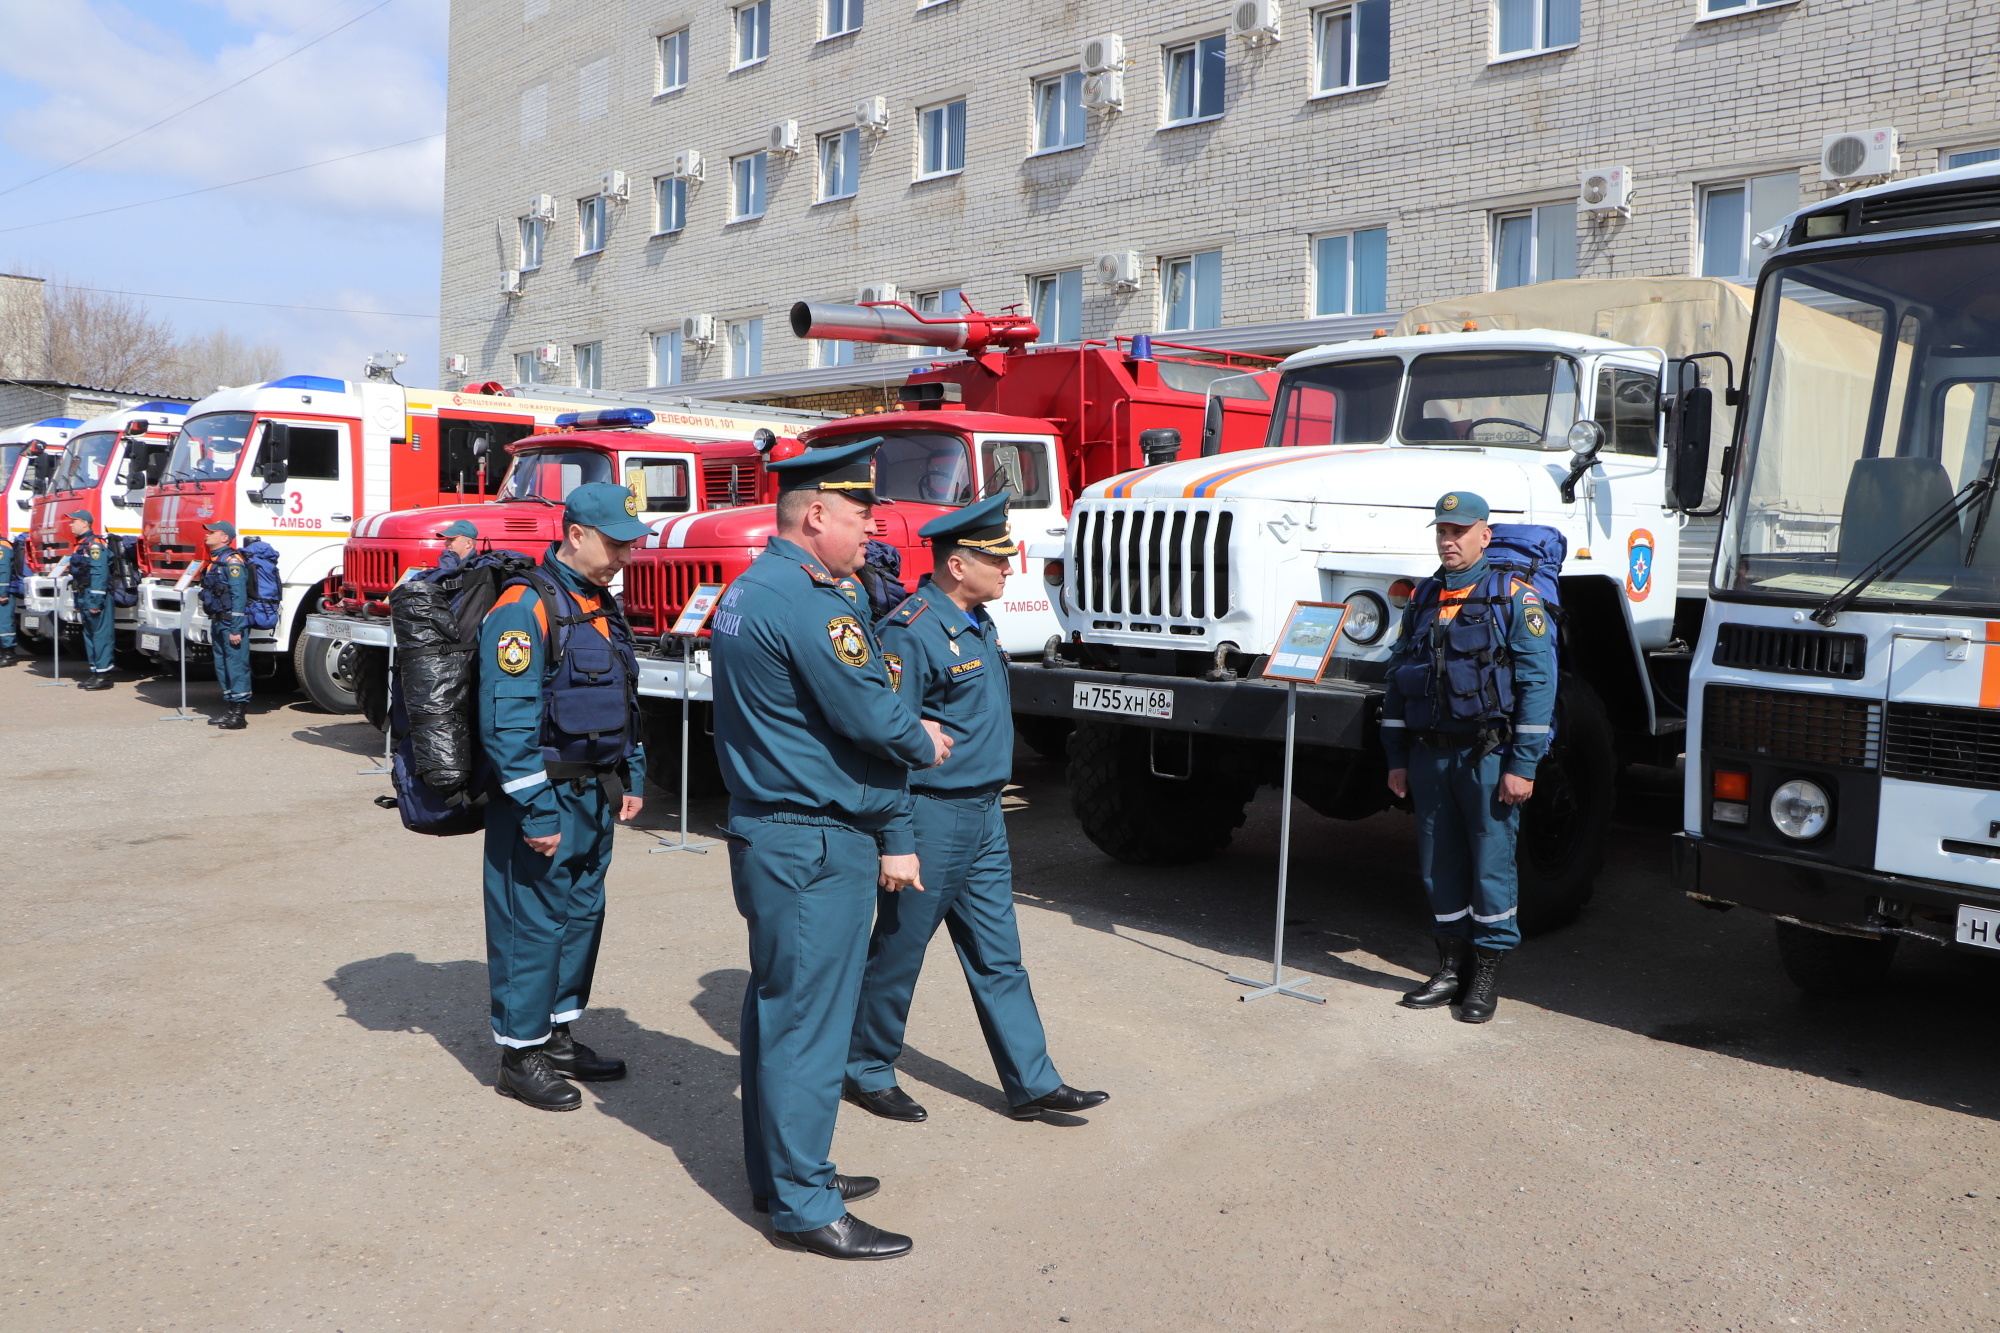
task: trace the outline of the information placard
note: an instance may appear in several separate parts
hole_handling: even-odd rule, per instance
[[[1299,683],[1317,683],[1324,673],[1347,613],[1347,603],[1300,602],[1294,604],[1262,673],[1264,678]]]
[[[693,636],[700,632],[714,608],[725,585],[718,583],[704,583],[696,587],[670,631],[674,636]]]
[[[204,561],[194,560],[188,565],[177,578],[173,586],[176,591],[184,592],[188,589],[203,567]]]

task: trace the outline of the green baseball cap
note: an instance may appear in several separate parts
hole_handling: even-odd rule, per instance
[[[223,532],[229,540],[234,540],[238,535],[233,523],[223,520],[216,520],[203,525],[204,529]]]
[[[76,511],[71,511],[65,515],[66,518],[73,519],[81,519],[87,522],[94,522],[94,516],[87,510],[80,509]]]
[[[448,540],[453,538],[462,537],[476,539],[479,535],[476,527],[468,520],[460,519],[454,521],[439,531],[437,535]]]
[[[1455,491],[1444,494],[1436,503],[1431,524],[1445,523],[1464,525],[1490,520],[1490,510],[1485,498],[1470,492]]]
[[[610,483],[587,483],[574,488],[567,497],[564,516],[565,527],[575,524],[593,528],[614,541],[631,541],[645,537],[652,529],[637,517],[640,502],[636,494],[627,488]]]

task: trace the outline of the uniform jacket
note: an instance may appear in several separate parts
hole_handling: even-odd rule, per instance
[[[250,595],[250,577],[245,556],[234,546],[226,546],[213,553],[201,576],[203,608],[215,629],[233,633],[242,631]]]
[[[915,848],[905,801],[910,770],[929,765],[935,750],[914,712],[899,703],[867,612],[816,559],[785,538],[771,537],[765,551],[726,591],[712,618],[716,743],[723,776],[736,803],[820,813],[876,834],[883,855],[910,854]]]
[[[970,615],[927,579],[877,626],[891,682],[905,708],[920,718],[939,722],[955,745],[945,765],[913,773],[910,786],[917,791],[964,793],[998,790],[1011,776],[1014,736],[1007,666],[996,625],[983,607]]]
[[[1554,663],[1555,627],[1533,587],[1516,578],[1509,583],[1508,638],[1515,697],[1513,742],[1503,749],[1503,772],[1532,780],[1547,747],[1556,694]],[[1384,702],[1381,734],[1389,769],[1407,768],[1410,742],[1403,724],[1406,702],[1396,683],[1396,669],[1404,664],[1419,609],[1414,599],[1403,611],[1401,634],[1388,664],[1389,678]],[[1454,603],[1472,594],[1490,571],[1484,559],[1465,571],[1446,575],[1434,631],[1443,629],[1457,612]],[[1476,730],[1470,727],[1443,727],[1439,730]],[[1445,651],[1441,636],[1438,651]]]
[[[499,797],[521,806],[523,835],[537,837],[560,832],[558,796],[546,773],[543,751],[543,689],[548,660],[547,611],[534,588],[515,584],[505,589],[482,623],[478,656],[478,724],[482,748],[494,772]],[[539,567],[577,599],[582,612],[596,611],[610,594],[556,559],[553,544]],[[627,792],[642,794],[645,768],[643,746],[637,746],[622,767]],[[599,627],[610,637],[608,618]]]
[[[17,590],[13,586],[17,578],[17,572],[15,568],[15,548],[11,541],[0,539],[0,598],[10,597]]]

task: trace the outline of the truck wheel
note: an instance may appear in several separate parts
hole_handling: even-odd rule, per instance
[[[1086,836],[1112,858],[1131,865],[1177,865],[1205,861],[1228,846],[1256,789],[1253,783],[1219,772],[1199,737],[1195,742],[1193,776],[1185,781],[1158,777],[1152,771],[1149,729],[1094,721],[1078,721],[1069,741],[1067,774],[1073,809]]]
[[[642,699],[642,729],[648,782],[666,792],[680,792],[681,706],[677,700],[654,703]],[[727,794],[709,728],[709,704],[694,702],[689,721],[690,749],[688,775],[688,795],[690,799],[711,798]]]
[[[1066,756],[1069,738],[1074,726],[1073,721],[1068,718],[1031,714],[1015,713],[1014,722],[1017,735],[1044,759],[1061,762]]]
[[[362,711],[357,682],[358,650],[353,644],[329,639],[308,637],[302,634],[298,639],[293,652],[293,665],[297,678],[313,703],[323,711],[336,714],[348,714]]]
[[[1611,724],[1594,690],[1581,679],[1565,674],[1559,684],[1553,744],[1537,771],[1534,794],[1523,809],[1517,846],[1519,921],[1524,934],[1538,936],[1574,921],[1593,894],[1595,877],[1601,867],[1615,801],[1615,782],[1618,766]]]
[[[1899,941],[1893,934],[1875,940],[1835,934],[1780,920],[1774,922],[1777,949],[1784,971],[1795,986],[1808,995],[1836,998],[1856,997],[1876,989],[1886,977]]]

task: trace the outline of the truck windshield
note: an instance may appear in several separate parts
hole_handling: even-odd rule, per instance
[[[1399,358],[1390,357],[1307,366],[1284,373],[1265,444],[1275,447],[1299,447],[1383,442],[1392,429],[1404,363]]]
[[[1466,443],[1537,448],[1563,448],[1576,411],[1577,383],[1575,364],[1566,356],[1537,352],[1471,351],[1428,354],[1415,358],[1409,370],[1409,389],[1402,414],[1401,437],[1410,443]]]
[[[0,445],[0,485],[12,476],[15,464],[27,446],[23,444]]]
[[[115,447],[117,437],[114,432],[94,432],[72,438],[66,447],[54,479],[53,491],[71,491],[95,488],[101,479],[108,461]]]
[[[1858,602],[1926,605],[1955,611],[2000,606],[2000,524],[1992,521],[1993,495],[1981,489],[2000,477],[2000,246],[1990,241],[1943,246],[1933,241],[1924,248],[1802,263],[1769,275],[1759,296],[1752,373],[1742,439],[1746,454],[1715,574],[1719,591],[1820,602],[1939,517],[1934,538],[1897,554],[1859,594]],[[1955,498],[1963,503],[1955,519],[1941,518]]]
[[[244,450],[244,443],[250,430],[252,415],[246,412],[224,412],[205,415],[186,422],[175,439],[172,457],[163,481],[196,481],[226,479],[233,477]]]
[[[883,444],[875,451],[876,492],[892,500],[961,507],[975,498],[970,452],[965,438],[946,433],[912,432],[885,435]]]
[[[550,449],[517,454],[501,493],[501,498],[511,500],[541,500],[560,505],[572,490],[582,484],[614,481],[611,461],[607,455],[593,450],[569,449]]]

